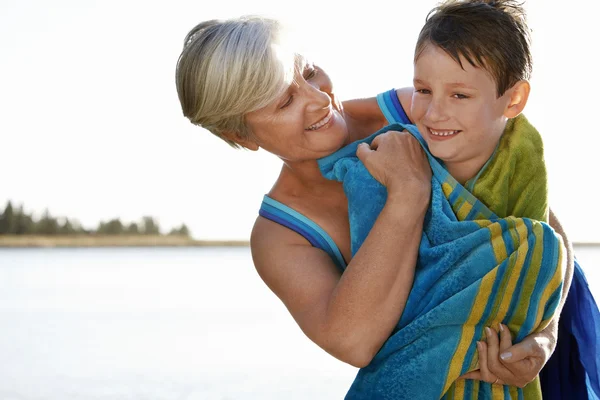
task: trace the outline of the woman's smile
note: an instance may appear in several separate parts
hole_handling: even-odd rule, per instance
[[[306,130],[313,131],[319,130],[319,129],[327,127],[332,119],[333,115],[333,111],[330,106],[328,110],[327,114],[321,119],[315,123],[309,126]]]

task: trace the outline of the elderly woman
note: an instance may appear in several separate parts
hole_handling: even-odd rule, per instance
[[[304,333],[319,346],[338,359],[357,367],[367,366],[390,335],[400,318],[412,285],[425,212],[429,204],[431,171],[419,143],[407,132],[391,132],[378,136],[370,148],[361,146],[357,154],[373,177],[386,187],[388,195],[383,209],[359,251],[351,258],[347,200],[341,183],[325,179],[318,168],[317,160],[386,126],[387,122],[375,99],[341,102],[334,93],[332,81],[324,71],[290,49],[282,39],[282,28],[276,21],[256,16],[224,21],[206,21],[191,29],[177,65],[176,82],[183,113],[191,122],[206,129],[234,147],[255,150],[261,148],[279,157],[283,163],[280,175],[265,198],[251,235],[251,250],[256,269],[264,281],[286,306]],[[482,362],[481,370],[470,377],[522,387],[536,377],[555,348],[557,321],[540,333],[532,335],[510,348],[512,363],[500,362],[497,337],[488,343],[487,363]],[[564,289],[568,290],[573,263],[568,243],[559,223],[551,213],[550,223],[563,237],[570,253]],[[412,88],[396,91],[401,108],[409,111]]]

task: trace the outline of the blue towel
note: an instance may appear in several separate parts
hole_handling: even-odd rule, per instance
[[[484,328],[501,322],[508,326],[516,343],[532,332],[541,331],[553,316],[561,297],[563,248],[561,239],[548,224],[524,218],[499,218],[458,183],[429,152],[416,127],[411,125],[393,124],[360,141],[351,144],[318,161],[321,171],[326,178],[343,182],[348,201],[352,251],[353,255],[357,252],[384,206],[387,195],[386,189],[372,177],[355,155],[358,144],[364,142],[370,143],[376,136],[389,130],[408,130],[418,139],[427,153],[433,171],[431,203],[425,218],[414,283],[401,319],[389,338],[368,366],[360,370],[345,399],[419,399],[460,398],[541,399],[540,383],[527,385],[526,390],[468,380],[455,380],[461,375],[478,368],[476,341],[484,339]]]

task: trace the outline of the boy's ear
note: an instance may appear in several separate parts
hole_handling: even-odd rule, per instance
[[[525,80],[521,80],[516,83],[513,87],[508,90],[508,93],[510,97],[507,107],[504,112],[504,116],[508,118],[514,118],[518,116],[523,110],[527,102],[530,91],[530,86],[529,82]]]
[[[223,136],[229,140],[247,149],[252,151],[256,151],[259,149],[259,145],[253,140],[249,138],[243,138],[239,136],[236,132],[231,131],[223,132]]]

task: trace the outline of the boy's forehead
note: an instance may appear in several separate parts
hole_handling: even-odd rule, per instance
[[[496,86],[496,80],[485,64],[485,60],[482,60],[484,65],[473,65],[464,55],[460,54],[455,57],[444,49],[437,45],[427,44],[415,59],[414,80],[418,81],[435,79],[440,80],[444,80],[446,85],[461,88],[476,88],[481,89],[481,86]]]

